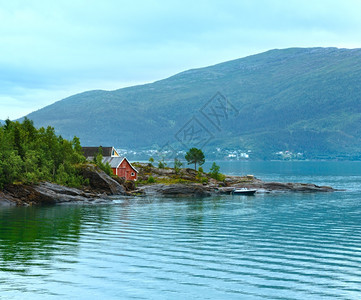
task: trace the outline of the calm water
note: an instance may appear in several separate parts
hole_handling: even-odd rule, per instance
[[[349,191],[323,194],[265,194],[252,197],[236,196],[227,196],[202,199],[161,199],[153,198],[131,199],[115,199],[111,205],[86,206],[64,206],[37,208],[0,208],[0,299],[361,299],[361,163],[302,162],[298,163],[265,162],[222,163],[222,172],[237,174],[253,174],[260,178],[270,180],[314,182],[347,189]]]

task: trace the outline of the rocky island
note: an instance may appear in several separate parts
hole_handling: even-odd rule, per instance
[[[157,168],[145,163],[136,165],[139,171],[139,177],[140,181],[137,188],[132,192],[133,194],[148,195],[179,196],[211,196],[217,194],[230,194],[236,188],[240,188],[257,189],[257,193],[280,192],[332,192],[336,190],[331,187],[327,186],[318,186],[314,184],[306,183],[293,183],[271,182],[265,182],[251,175],[241,176],[232,176],[226,175],[220,181],[213,178],[207,173],[201,172],[188,168],[181,169],[177,171],[173,168]],[[149,184],[150,177],[154,183]]]
[[[261,192],[287,191],[304,192],[332,192],[334,188],[312,184],[292,183],[264,182],[251,175],[243,176],[227,176],[219,173],[219,167],[214,162],[210,173],[204,173],[201,167],[196,171],[196,164],[204,164],[204,153],[199,149],[191,148],[185,157],[188,163],[194,163],[195,169],[181,168],[182,164],[177,158],[174,162],[174,168],[166,167],[165,163],[159,163],[158,168],[154,167],[151,162],[147,163],[134,163],[138,177],[137,181],[126,180],[116,175],[110,164],[103,161],[102,146],[92,160],[85,156],[84,150],[81,146],[79,138],[75,137],[70,141],[56,135],[54,128],[50,127],[37,129],[31,120],[25,118],[22,123],[6,120],[4,124],[0,126],[0,206],[46,205],[64,203],[90,203],[109,202],[112,195],[119,195],[133,197],[155,195],[173,197],[181,196],[204,197],[219,194],[229,194],[236,188],[251,188]]]
[[[81,188],[74,188],[48,182],[41,182],[37,184],[28,185],[24,184],[7,184],[0,193],[0,205],[14,206],[47,205],[70,203],[85,204],[110,202],[113,195],[119,195],[127,197],[158,196],[173,197],[205,197],[222,194],[230,194],[234,188],[248,188],[257,189],[257,193],[280,192],[332,192],[336,190],[331,187],[325,186],[319,186],[308,183],[295,183],[265,182],[251,175],[243,176],[230,176],[226,175],[222,181],[213,179],[206,173],[200,172],[187,168],[181,169],[177,171],[172,168],[158,168],[144,164],[136,164],[139,171],[139,180],[137,183],[126,181],[120,178],[112,177],[108,175],[93,164],[87,164],[82,167],[81,174],[85,179],[88,179],[89,184]]]

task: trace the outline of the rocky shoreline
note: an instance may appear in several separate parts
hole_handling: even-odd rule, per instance
[[[41,205],[49,205],[69,203],[80,203],[84,204],[110,202],[112,195],[135,196],[191,197],[208,197],[213,195],[230,194],[234,188],[242,188],[257,189],[257,193],[282,192],[332,192],[336,190],[331,187],[325,186],[318,186],[314,184],[304,183],[296,183],[264,182],[250,175],[246,176],[226,176],[224,180],[218,181],[209,177],[204,177],[203,183],[198,183],[199,177],[199,173],[191,169],[182,169],[176,174],[173,169],[159,169],[145,165],[140,167],[140,182],[137,188],[132,182],[126,182],[119,178],[114,179],[107,175],[97,167],[92,165],[87,165],[81,171],[83,177],[89,179],[89,185],[81,189],[66,187],[48,182],[44,182],[34,185],[12,184],[5,187],[0,193],[0,206],[18,206]],[[151,175],[159,183],[145,183]],[[168,182],[162,184],[162,180]],[[205,173],[201,176],[207,176]]]
[[[331,187],[325,186],[318,186],[314,184],[306,183],[292,183],[270,182],[265,182],[256,178],[252,175],[242,176],[232,176],[226,175],[223,181],[219,181],[212,178],[208,174],[196,172],[195,170],[187,168],[181,169],[176,173],[174,169],[170,168],[166,169],[161,169],[153,167],[148,164],[138,164],[139,176],[142,182],[147,182],[151,176],[155,181],[160,183],[140,185],[133,193],[143,195],[159,195],[175,197],[176,196],[201,196],[203,197],[222,194],[230,194],[236,188],[256,189],[258,193],[283,192],[332,192],[336,190]],[[170,184],[165,184],[161,181],[167,181],[172,180]],[[196,183],[201,180],[204,183]]]
[[[145,185],[133,192],[136,195],[144,195],[149,196],[153,195],[170,196],[174,197],[178,196],[181,197],[192,196],[205,197],[223,194],[231,194],[235,188],[241,188],[256,189],[258,193],[285,192],[332,192],[337,191],[331,187],[325,186],[318,186],[314,184],[298,183],[264,182],[260,181],[255,183],[239,184],[234,186],[220,187],[216,187],[207,185],[195,184],[169,184],[171,185],[159,184]]]
[[[81,169],[81,173],[84,178],[89,180],[89,185],[80,189],[76,188],[72,188],[48,182],[42,182],[38,184],[31,185],[17,184],[6,185],[0,193],[0,206],[19,206],[42,205],[50,205],[68,203],[83,203],[83,204],[104,202],[105,201],[109,201],[111,195],[128,195],[127,186],[123,180],[119,179],[119,181],[112,178],[98,168],[94,165],[88,164]]]

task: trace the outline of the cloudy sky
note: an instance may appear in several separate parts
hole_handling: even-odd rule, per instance
[[[112,90],[127,86],[158,80],[188,69],[206,66],[276,48],[328,46],[351,48],[361,48],[361,0],[334,1],[330,0],[232,0],[215,1],[179,0],[134,0],[130,1],[114,0],[65,0],[59,1],[37,0],[0,0],[0,119],[15,119],[73,94],[94,89]]]

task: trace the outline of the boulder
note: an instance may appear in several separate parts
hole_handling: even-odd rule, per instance
[[[17,205],[21,205],[44,204],[53,204],[57,201],[50,196],[43,194],[35,190],[34,186],[26,185],[9,184],[5,186],[4,191],[8,199]]]
[[[52,183],[47,182],[43,182],[33,187],[36,192],[44,199],[51,199],[50,203],[54,203],[77,202],[82,202],[80,203],[88,202],[92,200],[100,198],[104,198],[104,195],[87,192],[74,188],[67,187]],[[41,204],[45,204],[43,201]]]
[[[75,188],[71,188],[48,182],[41,182],[40,184],[34,185],[24,185],[10,184],[5,187],[3,197],[0,195],[4,204],[21,206],[32,205],[46,205],[70,202],[84,203],[93,201],[97,199],[104,199],[104,195],[86,192]]]
[[[174,169],[164,168],[156,168],[152,167],[151,169],[151,173],[157,174],[157,175],[161,176],[165,176],[174,175],[175,173]]]
[[[13,206],[17,205],[16,199],[14,198],[10,195],[6,193],[0,191],[0,207],[3,206]]]
[[[134,181],[128,180],[126,182],[125,180],[124,186],[127,191],[132,191],[136,189],[136,186]]]
[[[117,195],[122,194],[122,195],[126,194],[123,186],[118,182],[109,176],[95,165],[89,164],[84,166],[80,169],[80,173],[84,178],[89,180],[89,184],[92,190],[98,193],[105,193],[108,195]]]

